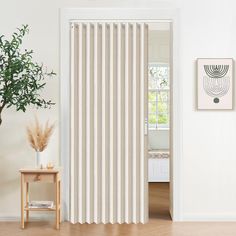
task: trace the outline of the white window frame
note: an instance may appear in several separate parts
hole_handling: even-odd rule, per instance
[[[169,119],[168,124],[158,124],[158,118],[159,114],[157,106],[158,106],[158,102],[159,102],[157,98],[156,99],[156,113],[157,123],[154,125],[148,124],[149,126],[149,130],[169,130],[170,124],[170,88],[166,89],[152,89],[148,88],[148,92],[152,91],[157,93],[163,91],[167,91],[168,93],[168,100],[164,103],[167,103],[168,108],[167,115],[169,115]],[[161,66],[169,68],[169,63],[162,63],[156,62],[155,62],[148,63],[148,66]],[[170,71],[168,77],[168,81],[170,85]],[[151,115],[152,113],[148,110],[148,117],[150,113]],[[152,102],[148,100],[148,104]]]

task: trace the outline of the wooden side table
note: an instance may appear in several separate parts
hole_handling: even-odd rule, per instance
[[[21,177],[21,226],[23,230],[25,226],[24,215],[24,211],[26,211],[26,221],[30,220],[29,219],[29,211],[55,211],[56,215],[56,229],[59,229],[59,227],[61,219],[61,198],[60,196],[61,186],[60,171],[57,169],[47,170],[49,169],[20,169]],[[29,208],[29,183],[33,183],[31,182],[38,183],[54,183],[56,187],[56,194],[55,198],[54,207],[52,208]],[[24,192],[25,186],[26,184],[26,195]],[[25,200],[24,198],[25,195]]]

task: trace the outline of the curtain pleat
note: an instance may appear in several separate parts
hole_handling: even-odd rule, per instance
[[[71,27],[71,156],[71,222],[76,223],[144,223],[148,220],[147,157],[147,136],[145,132],[145,123],[147,116],[147,48],[148,26],[144,23],[126,23],[73,23]]]

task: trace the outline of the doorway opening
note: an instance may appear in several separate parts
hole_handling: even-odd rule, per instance
[[[171,85],[171,48],[170,44],[171,38],[170,23],[166,22],[164,23],[158,22],[160,23],[149,23],[148,56],[148,128],[148,171],[149,193],[149,218],[171,219],[169,211],[170,205],[169,197],[170,167],[170,149],[171,121]]]
[[[170,180],[169,187],[166,183],[167,191],[170,187],[170,201],[168,201],[172,219],[176,221],[181,219],[180,210],[181,197],[180,194],[180,168],[181,164],[180,159],[182,152],[182,125],[181,120],[182,114],[181,91],[182,89],[181,84],[181,80],[176,80],[178,75],[177,71],[178,65],[178,46],[178,12],[174,9],[160,9],[158,8],[148,9],[88,9],[78,8],[80,9],[61,9],[61,38],[60,42],[61,54],[61,66],[60,77],[62,78],[60,82],[61,94],[61,125],[60,129],[61,133],[61,143],[62,143],[60,152],[61,160],[61,164],[64,170],[63,173],[63,218],[74,223],[78,222],[80,214],[78,206],[79,201],[82,199],[79,195],[82,191],[78,191],[78,181],[84,185],[87,183],[77,176],[79,172],[77,162],[77,155],[73,155],[73,150],[76,150],[74,144],[78,144],[74,138],[74,130],[71,125],[74,120],[73,106],[72,99],[74,90],[72,85],[74,73],[71,73],[71,70],[77,68],[79,63],[75,68],[71,62],[75,59],[77,60],[73,53],[73,45],[76,45],[73,40],[74,38],[80,47],[84,48],[83,53],[90,54],[90,58],[93,58],[93,53],[91,57],[92,50],[87,49],[79,42],[90,42],[93,37],[94,27],[89,27],[88,25],[91,21],[96,24],[99,23],[101,25],[109,23],[108,31],[105,26],[102,28],[106,30],[99,31],[98,38],[100,46],[100,37],[105,38],[106,35],[109,37],[113,36],[114,41],[117,38],[122,39],[120,44],[119,50],[129,47],[123,47],[126,43],[125,38],[121,35],[126,35],[126,31],[122,29],[120,34],[107,34],[105,32],[112,32],[109,29],[110,25],[125,22],[132,24],[142,22],[149,25],[153,24],[154,22],[163,23],[169,23],[169,33],[171,36],[171,45],[167,51],[169,50],[170,54],[169,61],[172,66],[169,67],[169,78],[175,77],[175,80],[170,83],[170,88],[172,89],[171,96],[172,104],[171,108],[173,111],[169,117],[169,124],[174,124],[169,130],[171,142],[170,141],[169,153],[171,149],[171,155],[169,162],[171,166],[170,171]],[[145,158],[143,163],[141,163],[143,168],[135,168],[144,172],[141,176],[144,182],[136,181],[135,183],[144,187],[141,191],[137,190],[139,194],[144,194],[141,203],[142,211],[134,211],[137,207],[124,208],[130,211],[131,208],[135,215],[140,213],[145,222],[148,218],[148,186],[147,159],[147,155],[145,154]],[[120,201],[119,205],[115,203],[115,208],[110,208],[103,199],[103,208],[106,215],[108,213],[107,209],[111,209],[112,213],[111,216],[116,216],[118,212],[119,212],[119,219],[122,214],[117,210],[117,206],[125,213],[123,205],[129,202],[119,197],[114,199]],[[75,36],[71,27],[76,21],[86,25],[83,31],[86,34],[92,30],[90,37],[82,37],[82,41],[80,37],[78,41],[77,38],[79,35],[77,30]],[[149,183],[150,187],[150,193],[149,200],[151,204],[153,198],[155,198],[155,194],[161,193],[158,189],[156,182],[152,183]],[[119,187],[123,189],[127,184],[126,179],[120,176],[124,176],[121,170],[123,170],[129,173],[130,168],[122,168],[119,166],[114,165],[115,168],[119,168],[119,175],[115,177],[121,179],[126,184],[119,184]],[[84,220],[86,214],[86,220],[90,220],[91,211],[90,204],[82,204],[85,208],[86,212],[82,214]],[[102,69],[104,70],[103,77],[107,78],[106,66],[99,66],[95,69],[99,71]],[[98,47],[99,54],[106,55],[108,54],[100,51],[101,49],[109,46],[109,43],[103,43],[102,47]],[[145,132],[145,139],[147,139],[146,130],[148,130],[146,125],[148,120],[146,118],[143,122],[145,128],[140,129]],[[118,195],[116,194],[108,194],[112,191],[103,191],[103,194],[109,197],[112,196],[112,199]],[[88,195],[94,196],[93,192],[86,188],[87,190],[83,192],[83,196]],[[87,182],[91,180],[91,175],[87,174],[82,176]],[[102,182],[110,181],[110,178],[101,178],[99,177],[94,180],[104,181]],[[113,55],[119,55],[119,58],[123,57],[124,53],[117,54],[115,48],[113,51]],[[93,162],[88,162],[86,158],[86,171],[89,170],[89,165]],[[105,64],[107,60],[96,60],[96,63],[101,63]],[[94,73],[83,73],[81,78],[85,75],[94,76]],[[127,39],[132,39],[133,32],[128,30],[128,32],[131,32]],[[123,66],[120,68],[126,68],[125,60],[121,60]],[[90,71],[88,66],[82,66],[83,70]],[[148,71],[143,69],[139,65],[135,65],[140,69],[141,68],[143,73]],[[118,187],[118,184],[113,184],[110,189]],[[149,215],[151,219],[155,213],[151,211]],[[166,50],[165,46],[161,48],[161,53]],[[86,153],[91,153],[89,148],[86,148]],[[99,207],[99,211],[95,211],[93,212],[101,214],[101,210]],[[89,65],[89,56],[85,63]],[[149,139],[149,151],[153,151],[150,149],[151,143]],[[155,210],[155,205],[151,205],[151,209]],[[96,185],[99,190],[101,189],[101,185]],[[176,36],[172,40],[172,32]],[[115,68],[116,67],[121,64],[114,63]],[[90,196],[90,202],[95,202]],[[124,196],[120,191],[118,191],[119,195]],[[154,202],[158,203],[158,198],[156,198]],[[101,172],[100,168],[98,173],[107,173],[105,172]],[[132,177],[135,181],[136,179],[132,173]],[[113,27],[113,33],[117,31]],[[109,114],[103,111],[103,115]],[[168,200],[168,194],[164,199]],[[111,169],[105,168],[112,173]],[[154,191],[151,190],[152,186],[154,186]],[[141,48],[146,50],[146,47],[139,47]],[[126,189],[132,191],[131,187]],[[118,45],[115,41],[113,45]],[[125,96],[119,96],[119,98],[123,98]],[[134,196],[132,192],[131,192],[130,196]],[[156,210],[160,213],[160,208]],[[130,213],[125,215],[130,217]],[[143,37],[140,36],[143,43]],[[173,46],[173,55],[171,50]],[[92,113],[86,112],[86,115]],[[79,115],[83,113],[75,113]],[[125,139],[121,139],[122,143]],[[145,152],[147,149],[145,144]],[[109,185],[103,184],[105,187]],[[117,95],[112,97],[117,98]],[[141,201],[131,202],[136,203]],[[91,43],[91,45],[97,45],[92,43]],[[103,146],[98,145],[99,148]],[[106,162],[103,163],[105,167]],[[82,129],[78,129],[79,132]],[[99,139],[100,142],[103,139]],[[135,175],[139,177],[141,175]],[[85,196],[84,199],[88,199]],[[89,171],[85,173],[90,173]]]

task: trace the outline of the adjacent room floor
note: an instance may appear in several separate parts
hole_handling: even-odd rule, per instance
[[[134,225],[136,224],[124,224],[120,225],[116,224],[113,225],[109,224],[105,225],[101,224],[98,225],[94,224],[77,224],[73,225],[67,222],[61,224],[61,230],[58,231],[53,228],[53,222],[49,223],[47,222],[29,222],[25,230],[20,230],[20,222],[0,222],[0,236],[74,236],[139,236],[232,236],[236,236],[236,224],[232,222],[228,223],[198,222],[200,223],[186,222],[172,222],[168,212],[168,184],[164,183],[150,183],[149,188],[150,192],[149,196],[150,204],[150,223]]]
[[[149,215],[150,219],[157,219],[162,220],[171,221],[171,218],[169,212],[169,183],[149,183]]]

